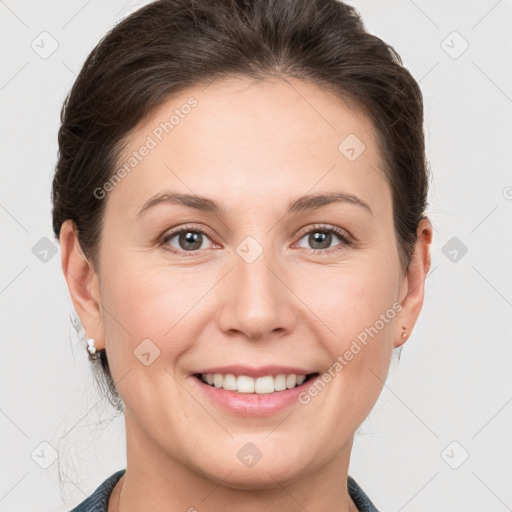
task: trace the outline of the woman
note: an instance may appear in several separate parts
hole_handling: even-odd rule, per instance
[[[429,270],[432,227],[426,214],[428,174],[424,148],[422,94],[393,49],[366,31],[355,9],[335,0],[161,0],[145,6],[117,25],[89,55],[63,107],[59,158],[53,185],[53,227],[61,246],[63,270],[74,305],[88,338],[87,350],[109,385],[112,402],[125,412],[128,466],[105,480],[75,511],[195,510],[376,511],[376,507],[348,472],[354,433],[378,400],[393,351],[408,339],[422,308],[425,278]]]

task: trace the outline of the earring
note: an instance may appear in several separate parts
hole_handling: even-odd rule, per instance
[[[406,327],[404,326],[401,328],[405,331],[402,333],[402,338],[405,340],[407,338],[408,334],[405,332]]]
[[[98,355],[96,347],[94,345],[94,340],[95,339],[91,338],[87,340],[88,347],[87,348],[87,349],[89,353],[89,358],[92,360],[98,359]]]

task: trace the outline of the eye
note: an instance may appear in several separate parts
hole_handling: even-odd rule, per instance
[[[209,235],[205,230],[195,227],[183,227],[178,230],[171,232],[162,240],[162,244],[165,249],[177,254],[181,254],[185,252],[195,252],[201,249],[208,249],[203,245],[208,239],[211,242]]]
[[[322,225],[316,225],[312,228],[305,232],[301,239],[302,241],[305,237],[307,242],[312,245],[312,251],[315,253],[326,253],[333,252],[324,249],[331,249],[331,244],[337,237],[341,242],[335,250],[343,249],[344,246],[349,246],[352,244],[351,240],[347,234],[339,228]]]
[[[195,226],[184,226],[177,230],[173,231],[165,236],[161,243],[164,249],[178,255],[185,256],[189,253],[195,253],[202,249],[212,248],[214,244],[210,238],[214,238],[205,230]],[[352,246],[351,238],[342,230],[335,227],[323,225],[315,225],[303,233],[300,240],[307,238],[307,242],[314,246],[309,250],[315,253],[328,253],[342,249],[346,246]],[[337,237],[340,242],[332,251],[326,249],[332,249],[331,244]],[[210,241],[210,247],[205,246],[208,240]]]

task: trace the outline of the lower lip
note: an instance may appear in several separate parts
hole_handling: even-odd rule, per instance
[[[192,379],[206,395],[210,400],[223,407],[233,413],[243,416],[267,416],[272,415],[290,406],[294,403],[298,403],[298,396],[313,383],[318,376],[313,377],[306,381],[301,385],[294,388],[276,392],[260,394],[258,393],[241,393],[211,386],[205,383],[200,379],[192,375]]]

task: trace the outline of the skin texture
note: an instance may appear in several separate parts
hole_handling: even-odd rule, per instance
[[[166,102],[132,131],[120,163],[143,144],[149,134],[192,96],[199,102],[108,195],[97,269],[81,253],[71,221],[64,223],[60,236],[63,269],[76,310],[89,337],[94,338],[97,349],[106,347],[114,379],[125,406],[127,446],[127,471],[112,497],[109,510],[133,511],[138,510],[188,510],[191,506],[202,512],[234,508],[245,511],[356,511],[345,486],[354,433],[374,406],[385,381],[393,349],[403,343],[403,325],[410,336],[423,304],[425,278],[430,266],[431,225],[427,218],[419,224],[415,255],[405,276],[401,271],[393,226],[391,190],[384,178],[381,159],[372,125],[356,108],[312,84],[296,80],[259,81],[232,79],[190,89]],[[264,417],[242,417],[221,408],[202,394],[190,374],[200,368],[232,364],[259,366],[277,363],[325,373],[364,329],[375,324],[396,303],[402,308],[306,406],[297,402],[276,414]],[[136,217],[145,201],[162,190],[205,196],[223,205],[226,214],[220,216],[179,205],[161,204]],[[314,210],[285,214],[288,203],[302,194],[341,191],[355,195],[370,205],[372,213],[352,203],[334,203]],[[170,230],[190,223],[209,232],[199,249],[187,252],[177,235],[163,243]],[[322,247],[309,234],[315,224],[338,227],[351,236],[354,244],[346,245],[334,234]],[[367,148],[355,161],[348,160],[337,148],[349,134],[356,134]],[[250,264],[235,251],[248,235],[258,241],[263,252]],[[161,353],[148,367],[133,355],[141,342],[149,338]],[[249,469],[235,455],[249,441],[258,447],[263,457]],[[182,254],[166,252],[165,244]]]

